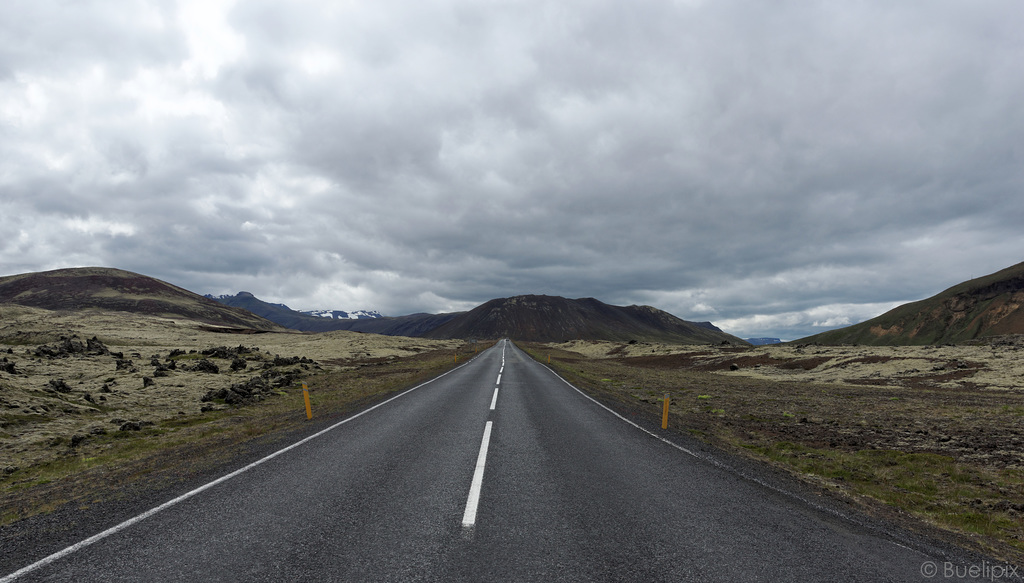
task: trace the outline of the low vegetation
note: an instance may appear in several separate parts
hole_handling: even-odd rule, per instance
[[[569,381],[608,402],[660,421],[664,395],[670,397],[670,429],[697,437],[726,450],[783,468],[820,488],[857,504],[866,510],[1017,563],[1024,561],[1024,341],[1014,338],[974,346],[918,347],[685,347],[639,343],[625,344],[583,342],[523,345],[535,358],[548,363]]]
[[[0,335],[0,500],[0,525],[73,504],[83,507],[147,489],[168,487],[218,469],[235,459],[322,424],[431,377],[474,355],[485,344],[387,337],[354,333],[236,335],[205,330],[150,316],[98,313],[87,316],[19,308],[5,310]],[[306,419],[301,384],[308,385],[314,414],[312,423]]]

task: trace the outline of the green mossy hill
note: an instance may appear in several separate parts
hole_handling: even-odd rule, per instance
[[[885,345],[907,345],[952,344],[996,336],[1024,334],[1024,262],[990,275],[970,280],[952,287],[928,299],[905,304],[877,317],[858,324],[797,340],[798,343]]]

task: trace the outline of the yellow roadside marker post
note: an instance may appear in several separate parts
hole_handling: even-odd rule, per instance
[[[308,389],[307,383],[302,383],[305,406],[307,418],[311,420],[312,416],[310,399]]]
[[[662,429],[667,429],[668,424],[669,406],[670,401],[668,393],[665,393],[663,405]]]

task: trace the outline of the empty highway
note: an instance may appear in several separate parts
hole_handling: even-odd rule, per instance
[[[508,342],[500,342],[471,361],[434,380],[347,419],[271,457],[73,547],[46,557],[28,557],[23,568],[0,581],[865,581],[961,580],[942,576],[945,559],[932,550],[801,498],[767,480],[736,470],[682,438],[661,439],[625,421],[587,397]]]

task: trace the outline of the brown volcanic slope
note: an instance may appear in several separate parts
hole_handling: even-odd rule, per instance
[[[60,311],[71,311],[87,309],[128,312],[187,319],[222,327],[262,331],[284,331],[282,327],[244,310],[230,307],[159,280],[131,272],[111,268],[85,267],[0,277],[0,302]]]
[[[880,316],[852,326],[815,335],[795,341],[800,343],[886,345],[924,345],[962,342],[984,337],[1024,333],[1024,262],[995,273],[959,284],[927,299],[902,305]]]
[[[426,333],[423,337],[440,339],[469,338],[494,339],[507,337],[516,340],[544,342],[562,342],[575,339],[621,341],[637,340],[692,344],[731,342],[735,344],[747,344],[743,340],[723,332],[709,323],[688,322],[649,306],[635,306],[622,307],[609,305],[592,298],[576,299],[539,295],[526,295],[491,300]]]

